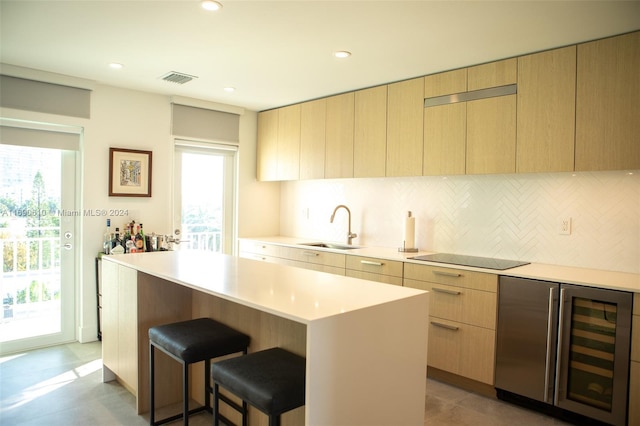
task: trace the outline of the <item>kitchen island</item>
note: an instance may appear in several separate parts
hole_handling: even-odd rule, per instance
[[[105,380],[116,379],[136,396],[138,413],[148,412],[148,329],[154,325],[207,316],[251,335],[250,352],[278,346],[307,357],[306,406],[283,415],[283,425],[420,425],[424,423],[424,401],[426,378],[428,292],[225,255],[194,251],[177,251],[107,256],[103,257],[103,359]],[[174,360],[159,358],[156,367],[164,373],[158,383],[159,407],[180,401],[180,367]],[[202,404],[202,367],[192,369],[191,398]],[[251,415],[253,425],[265,422],[260,414]]]

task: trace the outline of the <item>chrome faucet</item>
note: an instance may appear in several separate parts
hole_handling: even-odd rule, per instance
[[[335,216],[335,215],[338,210],[338,209],[343,208],[347,211],[348,215],[348,228],[347,241],[348,245],[352,245],[352,240],[357,237],[357,233],[352,233],[351,228],[351,213],[349,209],[346,205],[338,205],[334,210],[332,214],[330,219],[330,223],[333,223]]]

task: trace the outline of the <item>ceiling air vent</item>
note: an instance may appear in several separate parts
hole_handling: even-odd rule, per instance
[[[162,76],[161,79],[168,82],[179,84],[184,84],[198,77],[174,71],[171,71]]]

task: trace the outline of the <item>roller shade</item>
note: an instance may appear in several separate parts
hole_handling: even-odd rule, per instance
[[[84,118],[90,118],[90,90],[20,78],[0,74],[0,105],[3,107],[68,116]]]
[[[23,128],[0,125],[0,143],[4,144],[24,146],[44,148],[49,148],[65,150],[78,151],[80,147],[80,133]]]
[[[237,143],[239,140],[239,115],[231,113],[212,110],[173,103],[172,106],[172,134],[175,136],[216,141]]]

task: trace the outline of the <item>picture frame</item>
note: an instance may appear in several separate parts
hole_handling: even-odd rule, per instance
[[[134,197],[151,197],[152,189],[152,151],[148,151],[118,148],[109,148],[109,196]]]

